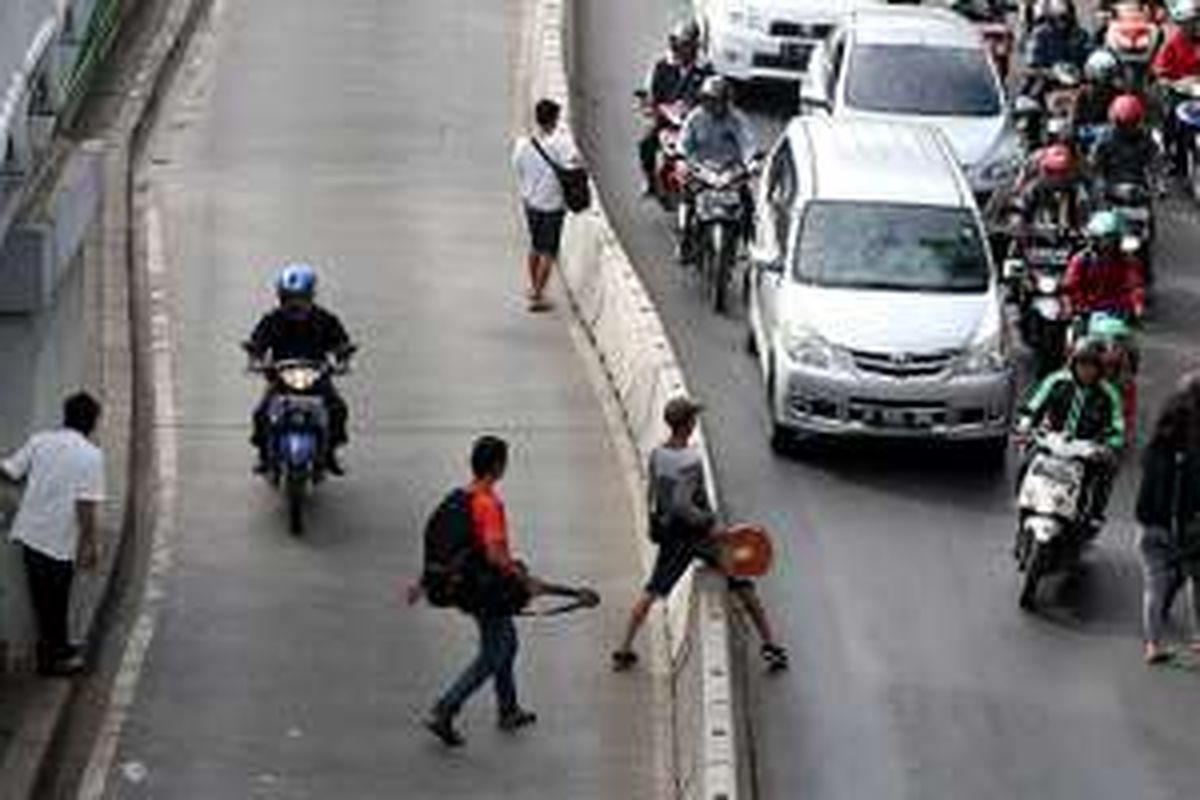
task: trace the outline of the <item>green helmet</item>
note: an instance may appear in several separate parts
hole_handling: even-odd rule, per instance
[[[1109,341],[1129,338],[1132,334],[1132,329],[1121,317],[1108,313],[1100,312],[1092,315],[1089,320],[1088,329],[1088,338],[1105,340]]]
[[[1196,0],[1169,0],[1168,5],[1168,13],[1173,22],[1180,23],[1191,21],[1196,19],[1199,11]]]
[[[1084,74],[1090,80],[1096,83],[1107,83],[1113,80],[1119,68],[1118,58],[1111,51],[1102,48],[1096,50],[1089,55],[1084,66]]]
[[[1102,210],[1093,214],[1088,221],[1085,232],[1089,239],[1119,239],[1124,234],[1125,226],[1123,217],[1117,212],[1112,210]]]

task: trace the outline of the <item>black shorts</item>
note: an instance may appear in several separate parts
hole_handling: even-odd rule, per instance
[[[719,569],[715,552],[710,548],[705,546],[703,539],[681,539],[670,539],[659,545],[657,554],[650,577],[645,587],[647,593],[659,598],[666,598],[686,572],[692,561],[697,558],[714,569]],[[754,585],[748,578],[728,577],[727,581],[730,591],[736,591],[750,588]]]
[[[543,211],[526,207],[526,217],[531,244],[530,249],[533,254],[557,258],[559,253],[562,232],[565,216],[565,211]]]

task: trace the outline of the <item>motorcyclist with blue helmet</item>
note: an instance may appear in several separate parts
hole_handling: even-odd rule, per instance
[[[356,349],[339,318],[316,303],[317,273],[311,265],[291,264],[282,269],[275,281],[278,306],[260,319],[244,347],[253,364],[292,359],[324,362],[330,359],[345,364]],[[335,451],[347,442],[348,407],[328,376],[313,390],[324,399],[329,416],[330,430],[326,467],[331,474],[342,476],[344,472]],[[267,451],[269,418],[268,408],[275,389],[271,385],[254,412],[252,443],[259,451],[259,461],[255,469],[258,474],[266,471],[269,460]]]

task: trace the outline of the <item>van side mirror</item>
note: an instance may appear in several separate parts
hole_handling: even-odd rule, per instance
[[[818,90],[813,88],[802,86],[800,94],[800,110],[802,114],[811,114],[815,112],[832,113],[832,102]]]

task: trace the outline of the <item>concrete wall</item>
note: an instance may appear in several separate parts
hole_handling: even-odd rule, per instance
[[[96,181],[87,168],[71,164],[65,177],[38,208],[29,208],[31,200],[54,157],[52,138],[72,93],[90,73],[76,68],[85,53],[92,64],[98,56],[96,47],[90,47],[94,11],[118,7],[121,0],[1,0],[0,5],[0,313],[29,312],[46,307],[66,268],[73,260],[97,207]]]

